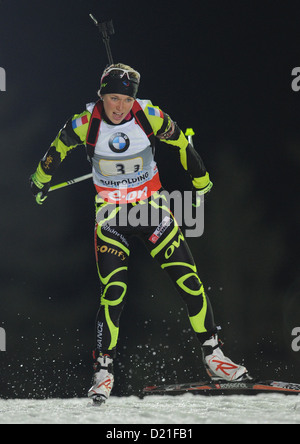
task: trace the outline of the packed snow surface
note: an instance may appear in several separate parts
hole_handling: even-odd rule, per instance
[[[236,395],[230,396],[215,396],[211,397],[189,394],[184,394],[177,396],[148,396],[143,399],[135,397],[111,397],[105,405],[95,406],[87,399],[11,400],[0,400],[0,424],[104,424],[109,425],[128,424],[151,424],[157,427],[166,424],[179,426],[187,424],[300,424],[300,396],[287,396],[280,394],[259,394],[255,396]]]

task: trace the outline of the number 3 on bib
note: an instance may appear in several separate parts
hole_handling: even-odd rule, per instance
[[[129,174],[137,173],[143,169],[143,161],[142,157],[138,157],[138,158],[123,160],[119,162],[115,160],[110,160],[102,159],[99,161],[99,165],[101,173],[105,176],[111,176]]]

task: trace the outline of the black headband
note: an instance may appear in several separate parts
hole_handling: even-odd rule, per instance
[[[108,75],[103,78],[102,83],[100,89],[100,93],[101,95],[110,93],[115,94],[119,94],[126,95],[132,97],[136,100],[139,85],[138,80],[134,79],[129,80],[126,75],[121,78],[119,77],[113,77]]]

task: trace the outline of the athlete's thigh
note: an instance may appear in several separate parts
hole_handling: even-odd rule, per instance
[[[174,216],[167,206],[163,206],[158,209],[159,211],[156,215],[156,219],[152,217],[152,220],[155,220],[155,224],[151,224],[144,232],[142,236],[145,244],[151,255],[154,258],[159,262],[162,267],[173,262],[181,263],[185,263],[188,265],[195,265],[193,257],[183,234]]]
[[[106,286],[113,281],[121,281],[127,284],[127,278],[128,264],[130,253],[129,242],[126,236],[119,232],[116,228],[112,227],[108,224],[104,225],[96,225],[95,232],[95,253],[99,276],[102,285]]]

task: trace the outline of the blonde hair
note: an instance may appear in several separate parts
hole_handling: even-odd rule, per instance
[[[114,68],[118,69],[122,69],[127,70],[132,72],[132,77],[138,80],[139,82],[140,78],[140,75],[135,69],[128,65],[121,63],[116,63],[118,64],[113,64],[105,68],[104,73],[103,71],[102,77],[104,76],[106,72],[113,69]]]

